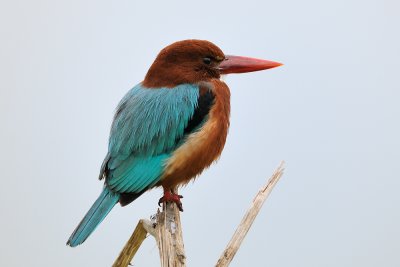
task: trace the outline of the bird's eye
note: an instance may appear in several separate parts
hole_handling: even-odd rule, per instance
[[[205,57],[204,59],[203,57],[203,62],[208,65],[211,63],[211,58],[209,57]]]

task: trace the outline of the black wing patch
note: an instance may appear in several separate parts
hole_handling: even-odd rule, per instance
[[[194,112],[193,116],[188,123],[185,129],[184,130],[184,135],[187,135],[194,131],[204,120],[208,114],[214,102],[215,97],[211,90],[206,89],[202,92],[201,93],[198,99],[198,104]]]

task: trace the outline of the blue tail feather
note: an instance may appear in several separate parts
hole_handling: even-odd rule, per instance
[[[103,220],[119,200],[120,195],[111,191],[106,187],[104,187],[103,191],[74,231],[71,236],[67,242],[67,245],[74,247],[83,243],[88,237],[96,228]]]

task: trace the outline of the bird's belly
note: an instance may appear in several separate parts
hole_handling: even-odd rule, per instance
[[[173,153],[171,157],[167,160],[164,173],[161,179],[160,184],[167,188],[172,188],[187,183],[192,178],[197,176],[215,160],[220,156],[226,139],[226,132],[219,131],[215,122],[207,122],[200,130],[189,135],[186,141]]]

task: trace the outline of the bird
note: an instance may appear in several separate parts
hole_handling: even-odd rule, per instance
[[[221,78],[226,74],[251,72],[274,68],[283,64],[273,61],[239,56],[225,55],[219,47],[209,41],[191,39],[174,42],[161,50],[142,81],[126,93],[117,106],[111,127],[107,153],[100,169],[99,179],[104,181],[102,192],[67,241],[67,245],[75,247],[83,243],[109,213],[118,202],[122,206],[128,205],[144,193],[155,187],[162,187],[164,194],[158,203],[174,202],[182,212],[181,195],[176,194],[176,189],[194,179],[219,158],[224,147],[230,122],[230,91],[227,85]]]

